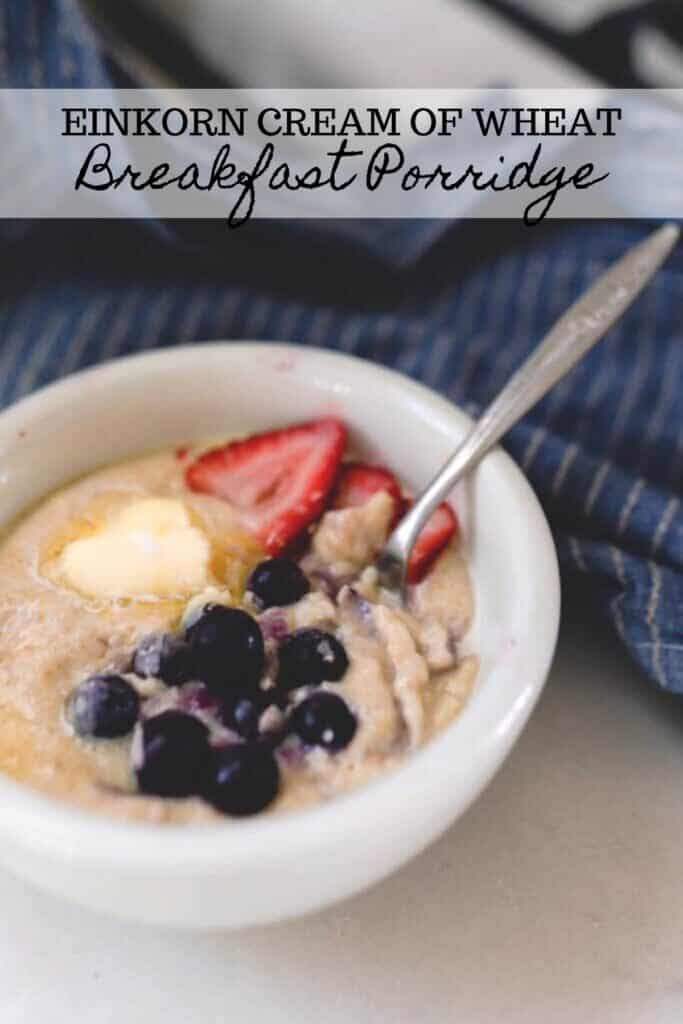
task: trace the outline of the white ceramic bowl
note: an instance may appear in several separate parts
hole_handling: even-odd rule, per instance
[[[509,457],[498,449],[489,455],[454,499],[464,528],[478,611],[470,640],[481,656],[481,669],[472,697],[462,714],[442,735],[395,770],[353,794],[301,812],[194,827],[128,824],[82,813],[0,776],[0,862],[26,879],[79,903],[134,919],[192,927],[235,927],[280,919],[322,907],[374,883],[423,849],[463,813],[505,759],[537,700],[553,657],[559,618],[558,569],[550,533],[533,491]],[[409,485],[419,488],[452,450],[469,426],[468,417],[426,388],[374,364],[316,349],[256,343],[218,343],[170,349],[116,361],[72,376],[29,397],[0,415],[0,525],[7,525],[18,513],[55,487],[102,464],[151,449],[222,432],[249,432],[332,411],[344,416],[360,449],[394,467]]]

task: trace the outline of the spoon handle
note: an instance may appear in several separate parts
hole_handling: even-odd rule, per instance
[[[618,320],[651,279],[675,246],[680,233],[676,225],[666,225],[630,250],[598,279],[591,287],[559,320],[509,380],[503,389],[475,423],[467,436],[393,531],[376,564],[385,583],[392,585],[403,582],[407,560],[415,540],[431,514],[449,494],[458,480],[474,466],[526,412],[540,400]]]

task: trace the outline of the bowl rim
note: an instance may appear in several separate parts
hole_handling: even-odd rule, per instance
[[[442,830],[475,799],[505,758],[525,724],[541,692],[554,655],[559,626],[560,590],[558,562],[550,530],[534,491],[514,461],[500,447],[487,454],[485,462],[524,507],[524,529],[518,532],[529,566],[527,598],[536,614],[532,644],[519,644],[508,660],[505,677],[523,671],[524,686],[500,691],[495,708],[490,700],[466,708],[443,732],[388,771],[359,788],[325,803],[273,816],[203,824],[158,824],[114,819],[64,803],[0,773],[0,835],[11,836],[15,843],[57,861],[96,863],[132,873],[147,869],[161,876],[207,870],[234,869],[255,859],[272,860],[329,846],[352,830],[361,834],[400,825],[408,793],[411,800],[427,799],[437,777],[460,792]],[[393,389],[397,402],[413,399],[462,432],[473,422],[469,416],[431,388],[392,369],[351,354],[306,345],[261,341],[214,341],[159,348],[116,358],[73,373],[28,395],[0,412],[0,432],[18,435],[28,419],[70,406],[73,413],[83,388],[97,381],[116,387],[140,366],[170,365],[169,360],[188,369],[205,355],[246,358],[256,350],[276,356],[313,359],[319,366],[373,374],[379,385]]]

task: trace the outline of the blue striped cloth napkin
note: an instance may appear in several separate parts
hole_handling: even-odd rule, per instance
[[[342,350],[394,367],[427,383],[474,413],[488,401],[556,317],[601,270],[650,229],[636,222],[554,224],[530,230],[513,223],[345,222],[343,232],[334,224],[254,222],[238,232],[229,232],[222,223],[40,222],[0,225],[3,271],[0,289],[0,403],[5,404],[59,376],[110,357],[157,346],[210,338],[280,339]],[[555,533],[565,578],[581,580],[601,622],[609,623],[650,679],[661,688],[683,694],[683,248],[679,248],[651,287],[608,338],[509,435],[505,445],[527,473],[542,500]],[[103,58],[75,0],[4,0],[0,5],[0,84],[6,87],[112,85],[118,74]]]

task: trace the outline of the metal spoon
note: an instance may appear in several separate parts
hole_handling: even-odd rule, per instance
[[[409,556],[417,537],[436,508],[450,493],[457,482],[476,465],[510,428],[518,422],[607,332],[623,314],[652,278],[675,246],[680,234],[678,226],[668,224],[631,249],[597,280],[583,297],[570,307],[526,360],[476,422],[454,453],[396,526],[375,562],[381,584],[391,589],[404,589]]]

